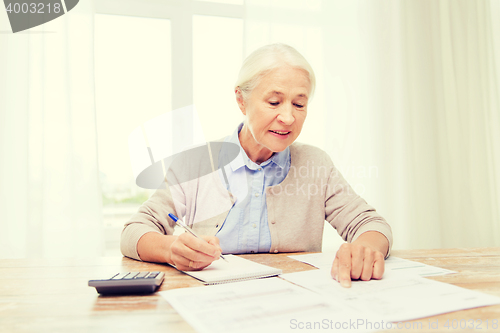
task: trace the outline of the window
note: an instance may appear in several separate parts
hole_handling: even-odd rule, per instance
[[[103,214],[107,255],[119,255],[119,238],[124,223],[153,192],[137,187],[130,165],[128,147],[128,136],[134,129],[150,119],[169,111],[194,103],[197,107],[206,141],[216,139],[230,132],[241,117],[238,112],[236,102],[228,103],[235,98],[226,98],[232,91],[238,69],[243,59],[243,0],[198,1],[192,0],[175,1],[165,0],[161,2],[149,0],[136,1],[128,0],[100,0],[96,2],[95,31],[95,66],[99,164],[103,197]],[[230,116],[221,124],[219,119],[216,127],[210,113],[215,108],[234,109],[234,116]],[[228,43],[219,43],[221,34]]]
[[[137,210],[137,206],[147,199],[149,192],[136,186],[129,162],[128,145],[128,136],[133,129],[145,121],[171,109],[171,83],[170,20],[109,15],[95,15],[95,49],[96,105],[98,136],[99,165],[103,199],[103,210],[105,229],[106,249],[108,254],[116,254],[118,250],[119,234],[127,217]]]
[[[242,19],[195,15],[193,19],[193,78],[194,104],[196,105],[206,140],[218,140],[223,136],[231,133],[242,118],[234,96],[234,85],[243,57],[243,24]],[[226,115],[224,118],[213,116],[217,113]]]

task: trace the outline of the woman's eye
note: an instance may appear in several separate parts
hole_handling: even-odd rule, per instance
[[[273,102],[269,102],[269,104],[275,106],[279,105],[279,102],[277,102],[271,101]]]
[[[295,103],[294,105],[298,108],[303,108],[304,106],[305,105]]]

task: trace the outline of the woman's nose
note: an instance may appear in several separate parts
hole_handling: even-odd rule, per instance
[[[286,125],[291,125],[294,121],[295,120],[293,116],[293,107],[291,106],[284,106],[281,110],[277,118],[280,122]]]

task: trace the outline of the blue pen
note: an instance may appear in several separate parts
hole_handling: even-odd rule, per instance
[[[174,215],[169,213],[168,215],[177,225],[181,227],[195,237],[205,241],[205,240],[193,232],[193,230],[183,223],[182,220],[181,220]],[[220,258],[221,258],[227,262],[227,260],[221,253]]]

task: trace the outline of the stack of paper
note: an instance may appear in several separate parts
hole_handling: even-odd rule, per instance
[[[424,278],[417,275],[405,274],[390,271],[385,273],[383,280],[353,281],[351,288],[344,288],[334,281],[328,270],[312,270],[303,272],[285,274],[280,276],[295,284],[299,285],[326,297],[326,298],[354,309],[359,313],[381,318],[387,321],[396,322],[421,318],[464,309],[496,304],[500,304],[500,298],[444,283]]]
[[[251,280],[242,282],[204,287],[178,289],[160,292],[166,299],[193,328],[200,332],[212,333],[229,332],[243,333],[248,332],[292,332],[315,329],[338,330],[349,332],[368,332],[373,331],[359,321],[360,317],[353,309],[342,304],[328,301],[320,295],[278,278]],[[376,318],[362,317],[372,323],[377,322]]]
[[[409,260],[391,256],[385,260],[385,271],[398,271],[421,276],[432,276],[449,274],[457,272]],[[335,253],[330,252],[328,253],[318,253],[299,255],[293,255],[288,257],[308,264],[317,268],[330,270],[335,257]]]
[[[330,268],[334,258],[326,254],[310,254],[292,257],[321,267],[321,269],[281,275],[280,278],[261,279],[207,287],[187,288],[159,292],[179,313],[189,323],[199,332],[288,332],[319,330],[362,332],[394,329],[393,323],[421,318],[459,310],[489,305],[500,304],[500,298],[448,284],[426,279],[421,276],[451,273],[450,271],[398,258],[387,259],[387,268],[382,280],[360,281],[353,281],[351,288],[344,288],[330,276]],[[208,281],[208,277],[213,275],[215,281],[220,281],[222,275],[238,278],[234,273],[227,274],[226,269],[218,263],[202,277]],[[242,276],[251,277],[260,275],[244,273],[244,267],[257,272],[245,263],[231,258],[231,263],[242,266]],[[264,277],[273,272],[263,272]]]

